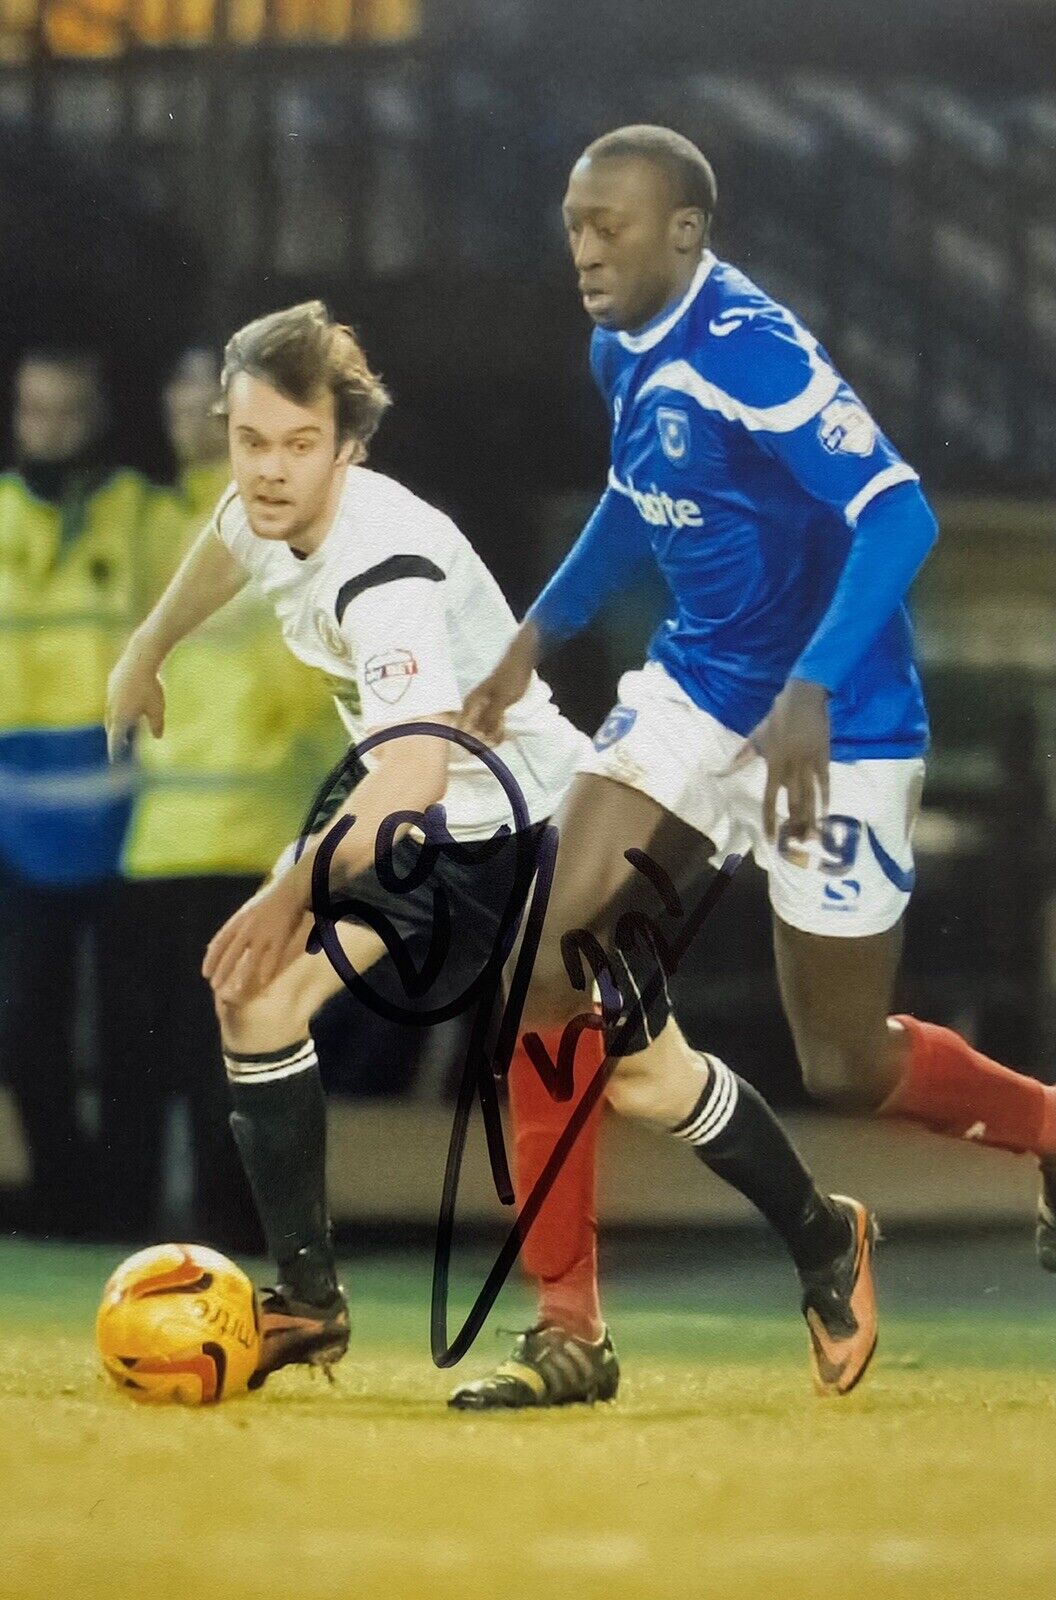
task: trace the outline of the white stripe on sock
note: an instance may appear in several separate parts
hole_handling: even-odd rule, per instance
[[[255,1084],[274,1081],[309,1070],[317,1065],[317,1057],[314,1043],[310,1040],[305,1044],[300,1046],[288,1056],[271,1062],[257,1062],[241,1060],[236,1057],[224,1056],[226,1072],[230,1082],[251,1082]]]
[[[729,1087],[725,1080],[721,1080],[717,1083],[715,1092],[705,1108],[688,1128],[683,1130],[679,1136],[687,1142],[694,1144],[705,1142],[711,1136],[713,1123],[722,1116],[727,1107],[730,1095]]]
[[[314,1041],[310,1040],[291,1048],[287,1054],[264,1060],[225,1055],[225,1062],[230,1072],[240,1075],[251,1075],[302,1062],[315,1054]]]
[[[675,1136],[683,1139],[692,1140],[705,1122],[710,1118],[718,1106],[723,1092],[724,1080],[718,1069],[722,1064],[712,1057],[705,1055],[705,1060],[709,1063],[710,1079],[707,1099],[702,1106],[698,1103],[699,1109],[693,1116],[692,1121],[678,1130]]]
[[[713,1075],[711,1092],[705,1105],[689,1126],[676,1132],[674,1136],[697,1147],[710,1143],[725,1129],[732,1117],[736,1108],[738,1096],[737,1081],[730,1069],[718,1058],[708,1056]]]

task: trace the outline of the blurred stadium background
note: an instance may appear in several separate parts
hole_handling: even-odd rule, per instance
[[[183,351],[213,349],[246,317],[316,294],[356,325],[398,400],[372,458],[456,515],[520,610],[573,537],[602,477],[606,439],[585,366],[586,331],[565,263],[558,204],[568,164],[589,137],[623,120],[668,121],[701,143],[720,175],[717,247],[791,304],[820,336],[922,475],[942,514],[943,540],[915,592],[936,739],[919,842],[919,884],[909,918],[901,1004],[962,1028],[979,1046],[1046,1079],[1056,1064],[1056,899],[1053,868],[1056,749],[1056,6],[1038,1],[814,0],[790,10],[778,0],[670,0],[636,9],[616,0],[286,0],[0,0],[0,374],[11,381],[0,422],[11,422],[14,375],[27,348],[96,351],[111,405],[105,459],[164,487],[178,475],[159,397]],[[690,1034],[726,1054],[796,1118],[804,1142],[834,1179],[866,1167],[859,1185],[896,1215],[997,1221],[1026,1216],[1032,1183],[1027,1164],[831,1119],[805,1106],[773,983],[763,887],[747,867],[721,910],[721,937],[704,936],[679,981]],[[334,1202],[346,1222],[422,1224],[433,1216],[458,1038],[396,1037],[347,1012],[335,1022]],[[738,1216],[695,1170],[623,1132],[610,1143],[607,1215],[629,1224]],[[650,624],[646,595],[562,655],[551,674],[559,700],[582,726],[597,723]],[[94,928],[74,952],[76,1120],[88,1145],[100,1120],[100,1011],[116,1003],[93,967]],[[12,1094],[0,1101],[0,1185],[10,1229],[57,1231],[32,1198],[26,1144]],[[193,1183],[180,1081],[160,1085],[167,1106],[160,1218],[186,1222]],[[62,1226],[129,1237],[136,1211],[111,1217],[67,1210]],[[466,1216],[492,1217],[483,1169],[469,1164]],[[18,923],[26,886],[5,862],[6,923]],[[18,729],[11,673],[0,685],[0,726]],[[0,1005],[17,1006],[10,965],[0,975]],[[26,618],[0,609],[0,628],[25,636]],[[405,1164],[379,1158],[380,1148],[407,1150]]]

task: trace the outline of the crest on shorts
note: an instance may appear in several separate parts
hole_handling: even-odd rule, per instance
[[[864,457],[871,455],[875,444],[877,429],[873,420],[863,406],[856,401],[836,400],[821,411],[819,430],[819,437],[825,449],[834,454],[838,452]]]
[[[680,409],[668,407],[659,407],[657,413],[657,425],[661,446],[666,457],[673,465],[680,466],[685,464],[689,454],[690,442],[690,426],[688,414]]]
[[[315,627],[317,635],[324,648],[332,654],[346,661],[352,658],[352,648],[343,635],[336,621],[327,610],[318,610],[315,615]]]
[[[412,679],[418,672],[418,665],[412,653],[405,648],[393,648],[373,655],[364,663],[364,681],[377,697],[389,705],[397,703],[410,687]]]
[[[595,751],[604,751],[622,739],[630,730],[637,718],[637,709],[618,704],[610,713],[599,729],[593,740]]]

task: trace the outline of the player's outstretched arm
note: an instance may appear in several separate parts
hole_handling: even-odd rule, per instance
[[[105,720],[109,753],[111,761],[127,747],[141,718],[146,720],[155,738],[162,735],[164,723],[164,696],[158,673],[169,652],[186,636],[236,595],[248,577],[210,525],[199,536],[155,606],[132,636],[109,677]]]

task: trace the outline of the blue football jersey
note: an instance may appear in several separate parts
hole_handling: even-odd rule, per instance
[[[672,592],[672,609],[653,637],[648,651],[699,705],[737,733],[747,734],[762,718],[798,663],[830,606],[862,512],[885,490],[917,479],[807,329],[738,270],[707,253],[683,300],[635,333],[595,330],[590,363],[612,418],[612,455],[608,489],[596,514],[625,554],[638,544],[650,553]],[[843,682],[829,688],[833,758],[916,756],[927,745],[927,721],[905,603],[899,603]]]

